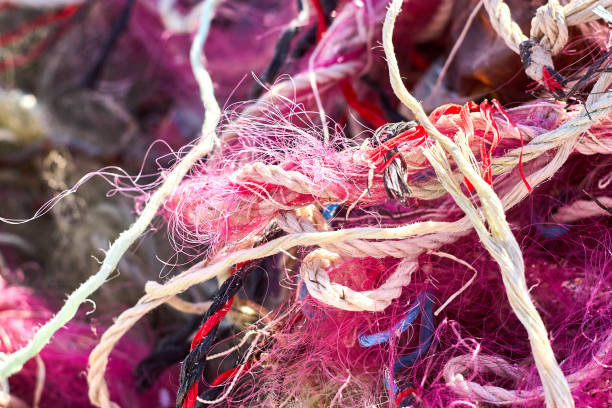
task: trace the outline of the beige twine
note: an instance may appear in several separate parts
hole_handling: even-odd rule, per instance
[[[161,285],[156,282],[149,282],[146,288],[147,294],[132,308],[122,313],[104,335],[90,356],[90,368],[88,379],[90,390],[90,399],[95,405],[107,408],[113,407],[108,395],[104,374],[109,355],[117,341],[145,314],[192,286],[227,272],[234,263],[256,259],[285,251],[296,246],[304,246],[319,245],[335,251],[342,251],[342,244],[347,244],[343,250],[350,251],[354,248],[360,248],[366,256],[384,255],[385,251],[391,256],[403,257],[397,251],[406,250],[413,254],[420,253],[423,249],[415,249],[414,245],[429,236],[439,236],[443,234],[466,234],[466,219],[455,222],[441,222],[427,221],[394,228],[379,228],[367,227],[347,229],[336,231],[313,232],[316,228],[297,218],[289,213],[279,215],[279,225],[292,223],[300,232],[284,236],[261,247],[244,250],[230,254],[227,258],[209,266],[202,263]],[[574,148],[573,143],[566,143],[546,166],[527,177],[529,184],[535,186],[551,177],[560,168]],[[503,197],[504,208],[510,208],[529,194],[521,181],[516,187]],[[565,129],[565,135],[573,130],[572,137],[576,140],[583,130],[579,127]],[[577,119],[582,120],[587,114],[583,112]],[[387,240],[369,242],[366,239]],[[437,237],[440,244],[444,241]],[[407,237],[420,237],[411,239]]]
[[[463,396],[497,405],[527,404],[541,399],[542,391],[541,387],[531,390],[524,391],[508,390],[504,388],[491,385],[483,385],[464,379],[469,372],[480,373],[490,372],[499,377],[518,382],[524,379],[527,373],[500,357],[471,354],[467,354],[452,358],[446,363],[443,370],[445,381],[454,391]],[[567,376],[570,389],[574,389],[588,379],[601,374],[606,366],[612,350],[612,333],[609,333],[590,362],[581,369]]]
[[[391,83],[395,93],[402,103],[409,108],[436,144],[428,149],[424,149],[424,153],[434,168],[441,182],[472,222],[484,246],[499,265],[509,302],[516,315],[527,330],[535,362],[543,385],[547,407],[574,407],[573,400],[567,383],[555,359],[548,337],[546,329],[529,296],[524,274],[524,266],[521,251],[506,221],[502,203],[493,190],[479,175],[457,145],[449,138],[441,134],[432,124],[419,103],[408,91],[403,84],[395,56],[392,39],[395,20],[401,9],[402,0],[392,0],[383,28],[383,45],[389,68]],[[450,176],[450,168],[444,150],[450,153],[460,170],[471,182],[480,198],[483,214],[476,210],[459,186]],[[488,230],[485,225],[482,214],[488,224]]]
[[[592,21],[600,18],[591,11],[597,6],[601,6],[605,8],[612,8],[612,0],[575,0],[563,6],[556,0],[549,0],[547,4],[539,7],[532,21],[530,34],[531,40],[535,41],[529,65],[525,69],[526,73],[534,80],[541,81],[543,76],[542,68],[546,66],[553,67],[552,57],[560,52],[565,46],[568,40],[568,27]],[[517,23],[513,21],[510,9],[503,0],[485,0],[484,4],[492,26],[505,42],[508,47],[516,53],[520,54],[520,45],[530,39],[525,36]]]
[[[417,263],[409,259],[400,262],[396,269],[382,285],[376,289],[359,292],[340,284],[331,282],[326,270],[342,262],[342,257],[336,253],[323,249],[317,249],[306,256],[302,261],[300,269],[300,275],[308,290],[309,294],[320,301],[337,308],[350,311],[381,311],[385,309],[396,299],[401,295],[402,288],[410,283],[411,274],[417,269]]]

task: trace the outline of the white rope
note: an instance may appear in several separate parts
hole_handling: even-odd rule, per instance
[[[446,382],[454,391],[463,396],[496,405],[530,404],[542,399],[543,395],[542,387],[538,387],[531,390],[510,390],[492,385],[481,385],[465,378],[470,372],[477,374],[492,373],[499,377],[516,382],[525,378],[526,374],[523,370],[509,363],[503,358],[496,356],[489,356],[474,354],[467,354],[452,358],[444,366],[443,375]],[[590,362],[579,370],[567,376],[570,388],[574,389],[579,386],[586,380],[595,377],[603,372],[611,358],[612,344],[612,332],[609,332]]]
[[[395,20],[401,9],[402,0],[392,0],[383,27],[383,45],[389,69],[391,84],[396,95],[414,114],[417,119],[427,132],[437,143],[430,148],[424,149],[424,153],[434,168],[441,182],[472,222],[484,246],[499,265],[509,302],[516,315],[527,330],[537,368],[544,388],[548,408],[574,407],[574,403],[567,383],[554,356],[546,329],[529,296],[524,273],[524,266],[521,251],[506,221],[502,203],[490,186],[483,180],[467,158],[463,156],[459,147],[449,138],[441,134],[432,124],[418,101],[408,92],[403,83],[395,55],[392,39]],[[482,212],[488,225],[488,229],[481,217],[481,212],[476,210],[456,182],[452,179],[449,165],[444,150],[450,154],[460,170],[473,185],[482,205]]]
[[[308,254],[302,261],[300,269],[300,275],[307,288],[310,295],[324,303],[343,310],[354,311],[381,311],[385,309],[396,299],[401,295],[402,288],[410,283],[411,276],[417,267],[417,262],[410,260],[401,261],[394,272],[381,286],[373,290],[357,291],[340,284],[331,281],[326,270],[341,264],[342,258],[337,254],[324,249],[318,249]]]
[[[492,26],[502,38],[508,47],[517,54],[521,54],[521,46],[529,46],[530,57],[523,62],[527,64],[525,71],[531,78],[540,82],[543,78],[543,67],[553,67],[552,57],[560,52],[565,46],[569,38],[568,27],[588,22],[600,18],[591,10],[599,5],[605,8],[612,8],[612,0],[575,0],[562,7],[557,0],[550,0],[538,9],[531,23],[530,39],[526,37],[517,23],[513,21],[510,9],[503,0],[483,0]],[[526,43],[531,39],[532,43]]]

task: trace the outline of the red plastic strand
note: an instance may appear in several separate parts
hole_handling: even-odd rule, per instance
[[[217,386],[226,381],[232,379],[237,375],[242,366],[241,376],[248,372],[254,363],[253,361],[250,361],[241,366],[237,366],[229,370],[228,370],[221,374],[210,384],[212,387]]]
[[[359,115],[371,124],[376,128],[380,127],[386,124],[387,122],[381,109],[371,102],[358,100],[356,93],[348,80],[340,81],[340,86],[344,97],[350,107],[360,114]]]
[[[542,69],[543,77],[545,88],[549,91],[555,92],[556,91],[563,91],[563,87],[559,84],[552,74],[548,71],[547,67],[543,67]]]
[[[395,407],[399,407],[403,399],[410,395],[411,394],[416,394],[417,390],[416,388],[408,388],[401,391],[396,395],[395,402]]]
[[[15,29],[2,34],[0,34],[0,46],[4,46],[19,39],[38,28],[71,17],[78,10],[78,6],[74,5],[71,5],[58,10],[43,14],[28,21]]]
[[[215,313],[208,319],[204,323],[196,333],[192,341],[190,351],[192,351],[203,339],[225,316],[231,308],[234,299],[232,296],[224,306]],[[195,382],[189,390],[182,406],[184,408],[193,408],[197,399],[198,393],[198,382]],[[243,262],[234,266],[231,272],[232,276],[237,271],[249,262]]]

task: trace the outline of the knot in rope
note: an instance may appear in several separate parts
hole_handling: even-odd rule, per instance
[[[540,44],[552,55],[556,55],[564,48],[567,43],[569,36],[565,15],[565,10],[558,0],[549,0],[548,3],[538,8],[531,24],[530,38],[534,40],[539,39]]]
[[[519,44],[520,55],[527,75],[533,79],[543,84],[551,91],[561,91],[565,80],[553,67],[552,56],[557,54],[566,46],[569,36],[564,7],[556,0],[549,0],[548,3],[538,8],[531,24],[530,39]]]
[[[553,67],[553,62],[550,52],[539,42],[532,39],[523,42],[519,45],[521,60],[525,68],[526,74],[531,78],[539,82],[544,82],[545,70],[548,70],[549,73],[556,73]]]

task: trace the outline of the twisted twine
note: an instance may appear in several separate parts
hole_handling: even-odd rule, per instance
[[[591,10],[598,5],[608,9],[612,6],[612,0],[579,0],[573,1],[562,7],[558,0],[550,0],[544,5],[538,8],[531,22],[530,38],[524,35],[519,25],[512,19],[511,10],[503,0],[485,0],[484,5],[489,17],[492,26],[510,49],[522,57],[527,75],[540,83],[543,79],[543,68],[554,67],[552,57],[560,52],[565,46],[569,38],[568,27],[592,21],[598,18]],[[530,54],[526,60],[524,57],[528,47]]]
[[[496,405],[507,405],[532,403],[542,399],[543,393],[542,386],[531,390],[510,390],[492,385],[482,385],[465,379],[466,375],[471,372],[475,374],[489,372],[499,377],[518,382],[526,377],[526,373],[521,369],[508,363],[505,359],[495,356],[490,356],[467,354],[452,358],[446,363],[443,370],[443,375],[447,384],[458,394],[484,402]],[[612,349],[612,332],[609,332],[590,362],[579,370],[567,376],[570,389],[574,389],[581,385],[585,380],[601,374],[610,358],[610,353]]]

